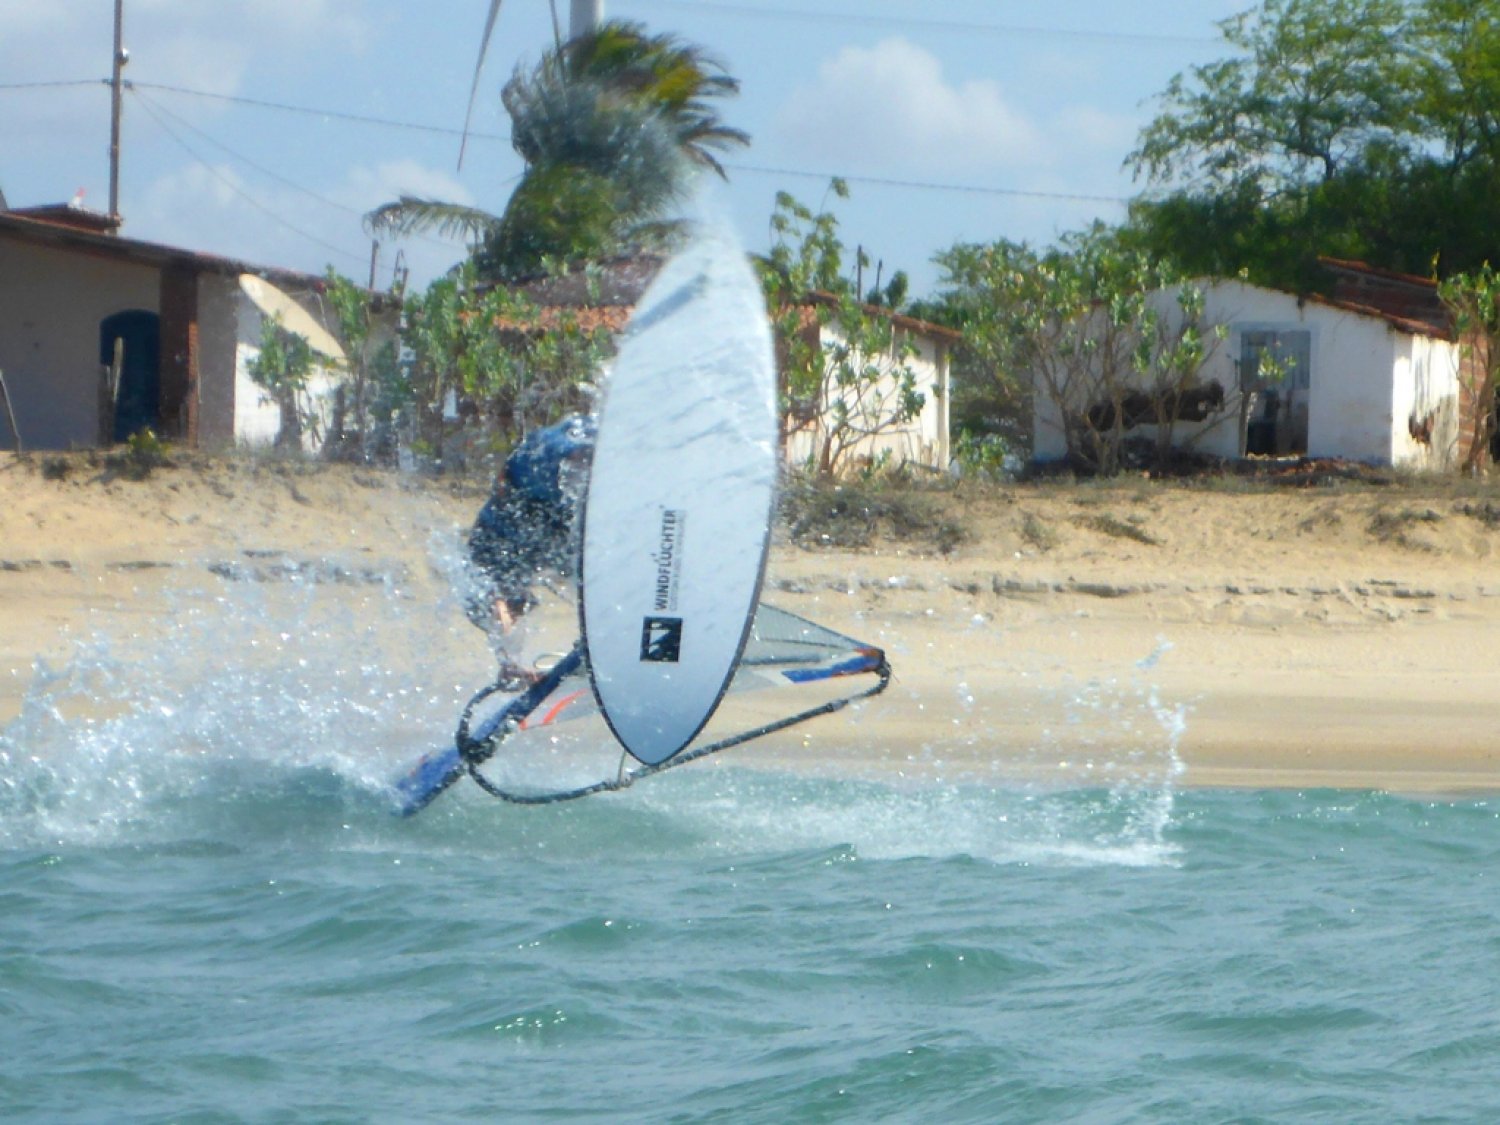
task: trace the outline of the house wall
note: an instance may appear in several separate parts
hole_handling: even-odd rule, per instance
[[[240,319],[244,296],[233,276],[218,274],[200,274],[198,284],[198,317],[197,441],[200,448],[220,450],[234,445],[236,409],[238,404]]]
[[[280,429],[280,409],[249,375],[249,364],[259,356],[265,316],[235,285],[235,306],[237,310],[237,330],[233,369],[233,439],[236,444],[252,447],[263,447],[273,445]],[[304,427],[302,447],[305,451],[314,452],[320,448],[332,411],[338,379],[337,373],[319,365],[309,379],[305,404],[314,416],[314,423]]]
[[[113,314],[134,308],[159,313],[160,282],[157,268],[79,253],[62,253],[23,242],[0,239],[0,364],[22,438],[27,449],[59,449],[97,445],[99,434],[99,322]],[[13,448],[15,440],[0,410],[0,447]]]
[[[1307,331],[1310,344],[1310,386],[1308,390],[1307,455],[1379,463],[1447,467],[1452,457],[1446,450],[1419,445],[1409,433],[1410,416],[1420,405],[1423,419],[1430,411],[1444,435],[1457,427],[1457,348],[1445,340],[1405,333],[1383,319],[1235,281],[1205,282],[1205,324],[1224,326],[1225,332],[1202,370],[1202,378],[1224,387],[1224,407],[1203,423],[1176,422],[1174,444],[1231,460],[1244,454],[1239,367],[1246,333]],[[1034,416],[1034,455],[1037,461],[1060,460],[1067,454],[1058,406],[1039,391]],[[1151,295],[1153,304],[1169,322],[1176,323],[1176,303],[1170,291]],[[1156,426],[1137,426],[1128,433],[1155,440]]]
[[[950,397],[948,352],[945,344],[930,337],[900,331],[900,338],[915,345],[915,353],[904,360],[915,373],[916,388],[925,398],[919,415],[898,427],[893,427],[856,442],[847,456],[859,459],[888,460],[894,464],[913,463],[944,471],[950,462],[949,409]],[[785,452],[789,465],[815,463],[828,435],[827,418],[822,415],[788,434]],[[894,376],[882,381],[866,398],[878,404],[876,409],[887,409],[894,401],[896,382]],[[846,341],[835,322],[823,327],[823,348],[839,348]],[[854,414],[859,408],[851,393],[841,391],[830,382],[824,394],[830,403],[842,395]]]
[[[1460,456],[1460,348],[1448,341],[1426,336],[1398,336],[1392,411],[1392,464],[1427,471],[1449,471],[1458,467]]]
[[[1312,381],[1307,455],[1314,457],[1338,458],[1377,464],[1391,464],[1393,453],[1393,384],[1398,347],[1412,339],[1383,320],[1309,303],[1302,307],[1313,327]]]

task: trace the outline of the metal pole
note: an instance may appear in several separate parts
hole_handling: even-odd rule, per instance
[[[603,19],[603,0],[572,0],[570,11],[570,38],[575,38],[593,31]]]
[[[123,47],[123,0],[115,0],[114,11],[114,49],[111,84],[112,97],[110,159],[109,215],[112,219],[119,220],[119,177],[122,106],[122,72],[128,56]]]

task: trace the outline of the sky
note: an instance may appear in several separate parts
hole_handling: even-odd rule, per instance
[[[943,0],[603,0],[606,18],[630,20],[701,46],[741,82],[740,94],[719,106],[724,121],[751,134],[751,146],[728,154],[728,183],[706,185],[710,211],[728,217],[751,252],[767,250],[777,192],[836,214],[845,246],[862,248],[884,277],[905,269],[918,297],[942,286],[933,255],[954,245],[1008,239],[1042,246],[1097,219],[1120,221],[1128,199],[1144,188],[1123,165],[1173,75],[1229,55],[1216,23],[1250,6],[1248,0]],[[125,0],[124,42],[129,52],[121,150],[123,235],[318,274],[330,266],[363,283],[387,284],[399,269],[420,287],[463,257],[463,246],[428,236],[373,248],[363,214],[405,193],[502,211],[523,165],[511,149],[499,89],[517,66],[532,64],[553,42],[551,7],[545,0],[506,0],[495,28],[461,170],[458,145],[488,0]],[[85,206],[106,212],[114,0],[0,0],[0,187],[12,208],[68,201],[81,189]],[[836,200],[827,190],[834,175],[847,179],[852,197]],[[568,0],[556,2],[566,32]]]

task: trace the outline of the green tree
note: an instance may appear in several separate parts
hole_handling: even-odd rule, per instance
[[[484,278],[513,278],[537,272],[548,261],[596,258],[663,237],[662,219],[690,183],[690,171],[697,166],[724,175],[717,154],[748,143],[747,134],[722,124],[712,100],[736,94],[739,83],[701,49],[669,35],[651,35],[634,23],[608,22],[547,52],[531,70],[519,66],[501,94],[512,121],[512,145],[528,166],[500,217],[478,209],[406,197],[366,216],[371,229],[400,236],[424,229],[469,238]]]
[[[1087,231],[1067,236],[1058,247],[1044,252],[1006,240],[987,245],[960,244],[938,255],[945,301],[963,311],[966,343],[994,383],[996,398],[1009,402],[1032,394],[1051,406],[1071,462],[1083,470],[1109,476],[1124,468],[1128,431],[1143,422],[1156,426],[1155,456],[1159,465],[1170,461],[1177,419],[1215,403],[1200,375],[1222,332],[1205,321],[1203,292],[1099,224]],[[1153,293],[1167,293],[1166,307]]]
[[[1190,272],[1235,273],[1244,268],[1254,281],[1296,290],[1325,286],[1316,255],[1352,257],[1408,273],[1458,272],[1500,255],[1494,200],[1500,183],[1500,34],[1494,0],[1266,0],[1258,8],[1220,24],[1232,56],[1174,77],[1162,96],[1162,111],[1145,129],[1127,161],[1153,190],[1132,207],[1131,225],[1140,244]]]
[[[1469,361],[1467,378],[1464,382],[1464,411],[1474,418],[1473,440],[1465,454],[1463,470],[1473,475],[1480,470],[1495,441],[1497,394],[1500,390],[1500,275],[1486,262],[1478,269],[1445,279],[1439,286],[1439,296],[1454,318],[1455,327]]]
[[[813,443],[809,468],[828,477],[845,473],[880,440],[919,415],[927,399],[910,362],[916,346],[885,311],[862,302],[853,282],[844,272],[845,249],[837,234],[837,219],[830,211],[815,212],[786,193],[778,193],[771,223],[773,247],[759,265],[784,380],[783,416],[788,433],[806,432]],[[848,196],[845,182],[835,179],[830,190],[840,198]]]
[[[263,320],[259,353],[248,361],[247,371],[251,379],[266,392],[269,400],[277,405],[281,419],[274,443],[276,449],[301,449],[304,432],[316,423],[316,415],[307,399],[310,379],[317,367],[316,356],[305,337],[283,328],[276,317]]]
[[[612,347],[606,328],[583,328],[575,311],[542,309],[517,290],[480,283],[473,263],[466,263],[451,276],[440,279],[405,303],[401,339],[409,358],[405,366],[405,399],[401,418],[420,453],[440,462],[445,458],[451,408],[476,439],[502,449],[530,429],[587,406],[587,385]]]
[[[1410,68],[1400,44],[1404,10],[1400,0],[1267,0],[1259,8],[1225,20],[1218,26],[1235,56],[1174,76],[1161,98],[1165,108],[1143,131],[1138,149],[1126,159],[1153,182],[1182,181],[1215,189],[1255,187],[1264,198],[1331,179],[1345,168],[1363,163],[1373,148],[1398,143],[1410,113],[1405,90],[1410,84]]]
[[[325,456],[369,461],[394,455],[396,442],[395,423],[397,412],[407,400],[407,388],[399,366],[396,312],[403,294],[400,290],[387,295],[372,293],[330,268],[325,275],[325,299],[333,314],[333,331],[345,353],[347,364],[335,393],[335,402],[323,448]]]

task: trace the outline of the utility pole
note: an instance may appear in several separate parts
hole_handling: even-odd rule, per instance
[[[603,0],[572,0],[570,11],[570,38],[575,38],[593,31],[603,19]]]
[[[119,205],[119,177],[123,82],[122,73],[129,56],[123,45],[123,0],[114,0],[114,49],[111,84],[112,96],[110,162],[109,215],[117,224],[120,218]]]

